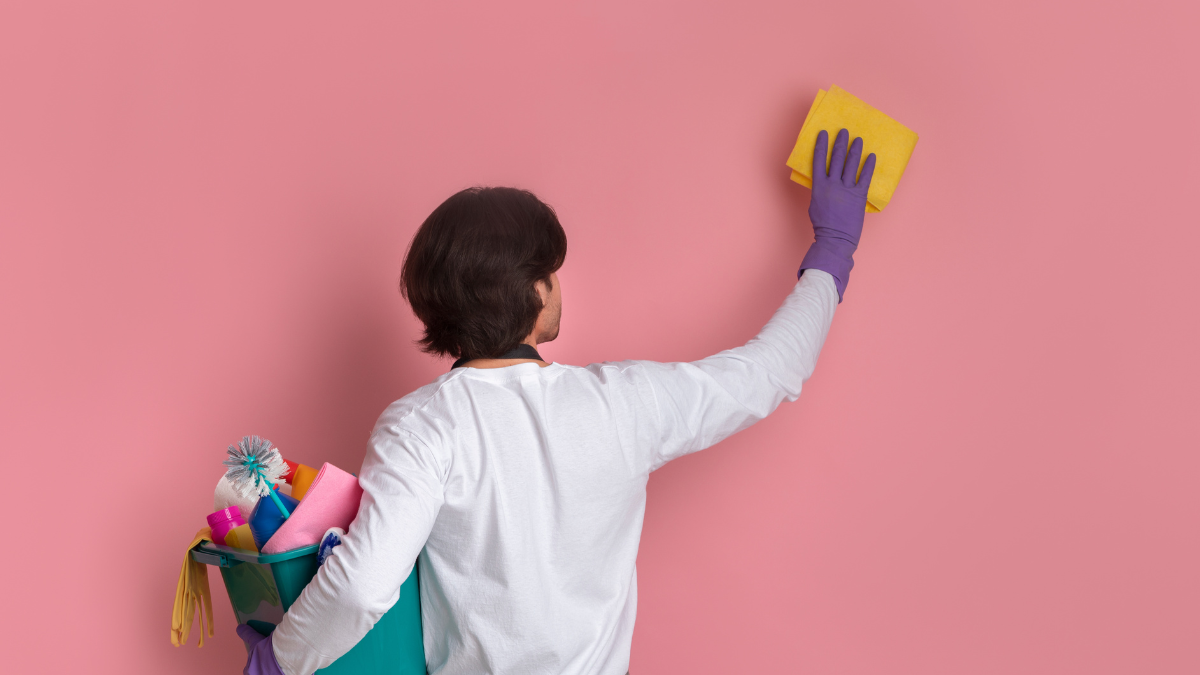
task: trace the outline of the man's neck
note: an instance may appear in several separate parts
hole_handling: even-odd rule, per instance
[[[500,358],[478,359],[462,362],[456,362],[453,367],[466,367],[483,369],[502,368],[525,363],[535,363],[542,367],[546,367],[550,364],[541,358],[536,349],[536,342],[531,337]]]

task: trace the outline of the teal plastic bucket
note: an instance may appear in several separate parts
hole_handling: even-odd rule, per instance
[[[190,555],[198,562],[219,567],[238,623],[250,625],[264,635],[274,630],[287,610],[317,572],[316,545],[272,555],[262,555],[205,541],[193,548]],[[417,570],[414,564],[414,569],[402,586],[399,599],[356,646],[328,667],[316,672],[327,675],[424,675],[426,671],[421,625]]]

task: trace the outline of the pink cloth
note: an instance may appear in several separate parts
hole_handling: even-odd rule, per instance
[[[262,554],[274,554],[318,543],[323,534],[331,527],[339,527],[347,531],[356,515],[363,492],[356,477],[326,462],[292,514],[263,547]]]

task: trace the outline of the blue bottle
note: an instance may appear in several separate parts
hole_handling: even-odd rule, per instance
[[[273,534],[282,526],[286,519],[270,496],[260,497],[248,520],[248,523],[255,543],[260,551]],[[300,502],[289,496],[278,492],[278,488],[273,488],[278,496],[291,514]]]

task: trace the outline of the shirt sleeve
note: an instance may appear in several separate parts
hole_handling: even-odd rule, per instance
[[[820,270],[808,269],[802,276],[782,305],[758,335],[746,344],[691,363],[644,363],[644,373],[653,397],[657,431],[651,459],[652,470],[680,456],[706,448],[766,417],[784,400],[793,401],[799,396],[804,383],[812,374],[838,304],[838,295],[832,276]]]
[[[387,412],[372,434],[359,481],[364,492],[357,515],[344,539],[291,606],[273,634],[275,658],[286,675],[308,675],[328,665],[351,649],[398,600],[401,586],[411,572],[418,555],[427,540],[443,501],[444,470],[429,447],[397,424],[386,423]]]

